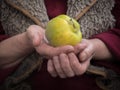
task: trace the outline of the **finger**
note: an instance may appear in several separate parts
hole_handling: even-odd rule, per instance
[[[66,54],[60,54],[60,62],[62,69],[68,78],[69,77],[73,77],[74,75],[74,73],[71,67],[69,62],[68,57]]]
[[[79,54],[79,60],[82,62],[86,60],[90,57],[95,53],[90,45],[88,48],[87,48]]]
[[[39,46],[35,47],[37,52],[41,55],[44,55],[49,56],[50,55],[51,57],[51,52],[54,51],[54,47],[52,47],[45,43],[40,44]]]
[[[89,67],[90,63],[90,61],[92,58],[92,56],[90,57],[85,61],[81,63],[81,69],[82,73],[85,73],[86,72],[88,67]]]
[[[81,64],[78,59],[74,53],[69,53],[71,54],[68,54],[70,62],[71,67],[75,74],[76,75],[81,75],[83,71],[81,71],[82,69],[81,68]]]
[[[76,75],[81,75],[86,72],[87,69],[90,64],[90,61],[92,57],[88,58],[89,59],[84,62],[80,63],[76,56],[72,53],[70,53],[69,56],[71,59],[68,60],[71,60],[71,65],[73,70]]]
[[[59,55],[61,53],[66,53],[74,51],[74,48],[73,47],[69,45],[60,47],[53,47],[45,43],[42,43],[40,46],[36,47],[36,49],[39,54],[51,57]]]
[[[90,60],[91,60],[94,54],[93,55],[83,62],[81,62],[81,69],[80,67],[81,71],[80,69],[81,74],[85,73],[87,70],[90,64]]]
[[[42,43],[43,38],[41,34],[37,33],[35,35],[34,33],[33,40],[33,46],[36,47]]]
[[[69,53],[74,51],[74,47],[70,45],[66,45],[66,46],[57,47],[56,50],[57,55],[59,55],[61,53]]]
[[[33,45],[36,46],[40,44],[43,38],[44,32],[43,28],[40,27],[36,25],[31,25],[27,30],[28,33],[26,34],[29,36],[30,40],[32,40]]]
[[[57,73],[61,78],[65,78],[66,76],[63,71],[60,65],[60,63],[58,57],[59,56],[54,56],[53,59],[54,66]]]
[[[48,60],[47,66],[47,70],[51,75],[52,77],[56,77],[57,75],[57,73],[53,64],[52,60]]]
[[[79,43],[81,44],[77,44],[74,48],[75,48],[75,53],[77,54],[84,50],[87,46],[86,43]]]

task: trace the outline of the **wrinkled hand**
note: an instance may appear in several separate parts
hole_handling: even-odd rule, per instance
[[[87,60],[91,60],[95,53],[95,49],[94,45],[91,40],[83,39],[81,43],[75,46],[76,51],[78,54],[79,52],[78,57],[81,63],[82,62],[83,62]],[[81,46],[85,45],[87,47],[82,50],[80,49],[82,49]],[[81,52],[78,51],[81,50]]]
[[[48,69],[48,71],[51,75],[51,76],[55,77],[58,76],[62,78],[71,77],[75,76],[76,75],[80,75],[84,73],[87,69],[90,63],[90,61],[94,54],[94,48],[91,42],[88,40],[83,39],[82,42],[74,47],[75,49],[75,53],[69,53],[67,54],[63,53],[58,56],[54,56],[52,59],[48,60],[47,71]]]
[[[41,55],[48,57],[52,57],[60,54],[61,53],[66,53],[74,51],[74,47],[70,46],[70,45],[58,47],[53,47],[48,44],[46,39],[45,36],[45,30],[39,26],[35,25],[33,25],[29,27],[27,31],[27,35],[29,38],[29,39],[31,42],[36,51]]]

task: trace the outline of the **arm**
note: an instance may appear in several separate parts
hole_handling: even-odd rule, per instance
[[[75,75],[80,75],[84,73],[84,71],[85,73],[90,64],[90,59],[91,61],[93,57],[95,61],[96,60],[109,60],[117,58],[119,61],[120,53],[120,46],[119,48],[120,42],[120,37],[118,37],[112,33],[111,36],[112,37],[108,39],[104,37],[103,39],[98,39],[101,38],[96,36],[96,37],[92,39],[83,39],[83,41],[79,44],[75,46],[75,49],[77,56],[73,53],[74,54],[67,54],[67,55],[65,54],[53,57],[51,61],[50,59],[48,62],[48,72],[54,77],[58,76],[57,75],[61,77],[61,78],[72,77]],[[111,38],[115,39],[115,40],[111,42]],[[109,33],[108,32],[104,33],[109,35]],[[101,41],[105,39],[107,41]],[[113,38],[112,36],[113,34]]]
[[[119,47],[120,43],[120,29],[112,29],[108,31],[97,35],[92,38],[96,38],[100,40],[104,45],[102,45],[106,47],[106,49],[104,48],[105,51],[108,51],[106,57],[108,55],[110,58],[110,54],[111,52],[111,56],[116,60],[119,60],[120,54],[120,45]],[[99,52],[98,50],[97,52]],[[102,53],[101,54],[102,56]]]
[[[94,57],[96,60],[100,59],[98,60],[104,59],[108,59],[106,60],[113,58],[117,60],[119,60],[120,52],[120,46],[119,48],[120,42],[120,11],[119,13],[120,9],[120,2],[119,0],[115,0],[116,4],[115,2],[115,6],[112,11],[113,14],[115,19],[116,19],[115,27],[113,29],[109,29],[109,30],[100,34],[96,35],[93,36],[91,40],[90,38],[90,42],[91,42],[93,43],[95,48],[95,51],[96,55],[95,53]]]
[[[111,52],[112,57],[117,60],[119,60],[120,52],[120,46],[119,48],[120,42],[120,11],[119,13],[120,9],[120,0],[115,0],[115,6],[112,11],[112,15],[113,14],[115,19],[116,19],[115,27],[114,28],[109,30],[106,32],[93,36],[92,38],[96,38],[100,40],[104,45],[102,46],[105,46],[107,50],[104,51],[109,51],[110,54]],[[98,52],[100,53],[99,50]],[[101,54],[102,56],[102,53]]]
[[[21,61],[23,57],[24,57],[33,51],[33,49],[32,45],[29,41],[27,35],[26,37],[26,32],[21,34],[20,34],[12,37],[1,42],[0,45],[0,66],[5,66],[11,64],[9,63],[16,64]]]
[[[73,47],[68,45],[69,46],[57,47],[52,47],[46,43],[44,39],[45,36],[44,32],[45,30],[39,26],[35,25],[31,25],[27,30],[27,31],[23,33],[12,37],[5,40],[0,43],[0,67],[4,68],[9,67],[10,67],[19,63],[23,60],[23,58],[30,54],[31,53],[35,50],[41,55],[49,57],[56,55],[60,54],[58,53],[67,52],[65,53],[73,51],[74,49]]]
[[[103,41],[97,38],[92,38],[94,39],[83,39],[81,43],[80,42],[81,46],[83,44],[84,45],[85,43],[86,47],[82,52],[80,52],[79,57],[80,61],[84,61],[91,57],[95,59],[96,60],[111,60],[112,58],[112,54],[111,53]],[[81,49],[80,45],[76,45],[76,48],[80,48],[78,49],[81,50]]]
[[[48,61],[48,72],[53,76],[57,76],[57,75],[61,77],[61,74],[59,72],[63,71],[62,72],[62,77],[64,74],[64,78],[66,75],[66,77],[75,76],[73,75],[83,74],[87,69],[87,68],[89,65],[90,60],[93,58],[96,60],[112,60],[110,59],[120,60],[119,57],[120,59],[120,11],[119,13],[120,9],[120,2],[119,0],[115,0],[116,2],[115,8],[112,10],[114,11],[112,11],[115,17],[116,21],[115,27],[116,29],[112,28],[114,29],[108,30],[108,31],[94,36],[90,39],[88,40],[84,39],[83,42],[75,46],[75,49],[78,54],[79,52],[78,58],[76,59],[73,58],[75,57],[71,57],[68,55],[66,55],[70,58],[68,59],[65,55],[64,59],[65,62],[67,59],[67,62],[62,63],[62,60],[57,59],[59,60],[57,61],[60,61],[59,65],[52,61],[56,60],[55,59],[53,56],[53,59]],[[82,46],[85,46],[83,49]],[[78,61],[77,59],[79,59],[79,63]],[[72,74],[72,75],[70,74],[71,72]],[[65,65],[66,67],[63,66]],[[73,68],[72,70],[70,69]],[[59,57],[60,59],[60,56]],[[59,68],[56,68],[57,67]],[[74,69],[75,68],[77,69]]]

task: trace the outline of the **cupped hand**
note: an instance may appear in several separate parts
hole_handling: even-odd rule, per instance
[[[78,57],[80,61],[81,62],[92,59],[95,54],[95,48],[93,42],[91,40],[83,39],[81,43],[77,44],[75,47],[75,51],[78,55]],[[84,50],[82,47],[84,47],[85,46]]]
[[[54,77],[59,76],[61,78],[72,77],[76,75],[79,76],[77,75],[82,75],[86,70],[88,67],[90,63],[90,60],[87,60],[83,62],[79,62],[79,60],[75,54],[74,53],[70,53],[67,55],[63,53],[58,56],[54,56],[53,59],[48,60],[48,65],[47,69],[48,71],[51,75],[52,76]]]
[[[67,54],[63,53],[57,56],[54,56],[52,59],[48,60],[47,68],[48,72],[52,75],[51,76],[55,77],[58,76],[62,78],[71,77],[75,76],[76,75],[81,75],[86,72],[86,71],[90,64],[90,60],[91,60],[94,54],[94,48],[92,44],[89,40],[83,39],[81,43],[77,44],[74,48],[75,49],[74,53],[72,52],[73,53],[69,53]]]
[[[35,25],[31,25],[28,29],[27,32],[27,36],[28,36],[30,41],[37,52],[41,55],[48,57],[52,57],[60,54],[61,53],[68,53],[74,51],[74,47],[69,45],[57,47],[53,47],[47,43],[47,41],[45,37],[45,30],[39,26]]]

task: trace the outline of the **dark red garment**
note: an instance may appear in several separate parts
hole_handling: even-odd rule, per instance
[[[31,83],[33,90],[102,90],[98,88],[95,82],[95,76],[91,75],[87,75],[85,74],[80,76],[72,77],[74,78],[61,79],[57,77],[58,78],[52,78],[47,71],[47,62],[46,60],[42,66],[42,69],[38,72],[36,71],[32,73],[28,79]],[[116,26],[112,29],[106,32],[102,33],[98,35],[93,36],[93,38],[98,38],[102,40],[107,46],[111,52],[112,54],[115,58],[115,62],[109,62],[109,63],[105,61],[100,61],[97,63],[96,64],[101,66],[102,65],[103,65],[108,68],[112,69],[118,73],[120,74],[120,60],[119,62],[120,54],[120,0],[115,0],[116,2],[116,4],[112,12],[115,17],[116,21]],[[49,17],[52,18],[60,14],[65,14],[65,13],[67,9],[67,0],[45,0]],[[6,70],[4,71],[5,70],[0,71],[0,77],[0,81],[3,80],[11,71],[15,70],[13,68],[9,70],[10,72],[6,72]],[[2,79],[2,76],[5,77]]]
[[[95,36],[94,38],[98,38],[102,40],[106,45],[114,57],[115,60],[119,60],[120,62],[120,29],[112,29],[108,31]]]
[[[45,90],[100,90],[102,89],[98,88],[95,82],[95,77],[91,75],[87,75],[85,74],[81,76],[70,78],[65,79],[61,79],[57,77],[58,78],[52,78],[49,74],[46,69],[47,69],[47,66],[45,62],[42,69],[40,72],[36,72],[31,75],[31,79],[29,80],[33,81],[32,86],[33,84],[33,89],[36,90],[42,89]],[[101,34],[93,36],[95,37],[93,38],[98,38],[105,42],[105,43],[108,47],[115,58],[115,60],[120,60],[119,57],[120,59],[120,17],[119,19],[120,13],[120,1],[118,0],[116,0],[116,5],[112,12],[113,12],[114,15],[117,21],[116,20],[116,24],[115,28]],[[120,63],[116,62],[111,62],[113,63],[105,61],[102,62],[100,61],[95,64],[101,66],[103,65],[107,68],[113,69],[115,71],[120,74]],[[52,2],[52,1],[57,3],[57,0],[44,0],[47,2],[47,6],[48,14],[50,17],[51,18],[55,16],[60,14],[60,12],[57,12],[56,10],[56,14],[53,14],[52,12],[54,8],[54,4],[50,2]],[[63,12],[61,12],[61,13],[65,13],[66,9],[65,8]],[[62,4],[61,5],[62,8],[64,8]],[[57,7],[55,7],[58,9],[61,7]],[[61,2],[63,1],[65,0],[61,0]],[[37,83],[34,83],[35,82]]]
[[[45,4],[47,8],[47,13],[50,19],[58,15],[62,14],[66,14],[67,8],[67,0],[44,0],[45,2]]]
[[[116,24],[114,25],[116,25],[113,29],[109,30],[108,31],[94,36],[94,38],[99,38],[100,39],[105,43],[112,54],[114,56],[115,60],[119,60],[120,62],[120,0],[115,0],[116,2],[114,9],[113,8],[112,12],[116,20]]]
[[[5,33],[2,27],[1,22],[0,24],[0,41],[4,40],[4,39],[8,38],[8,36],[3,34]]]
[[[56,78],[52,78],[48,72],[47,71],[47,67],[46,63],[47,61],[41,66],[43,66],[41,70],[39,71],[41,72],[36,72],[32,73],[32,74],[29,79],[29,83],[30,81],[33,89],[34,90],[102,90],[98,87],[97,86],[95,82],[95,78],[94,75],[87,75],[85,74],[81,76],[78,76],[70,78],[62,79],[58,77]]]

